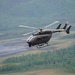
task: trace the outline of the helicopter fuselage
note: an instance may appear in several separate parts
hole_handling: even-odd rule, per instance
[[[27,28],[36,29],[36,30],[25,34],[23,35],[25,36],[30,34],[32,34],[29,38],[28,37],[27,42],[29,46],[30,47],[36,45],[37,48],[40,48],[44,46],[44,44],[47,44],[48,47],[48,42],[51,38],[53,33],[60,32],[66,32],[68,35],[70,33],[71,25],[67,27],[68,23],[68,20],[67,23],[66,22],[63,28],[59,28],[61,27],[61,24],[58,25],[56,29],[49,29],[47,28],[57,23],[59,23],[59,21],[56,21],[46,26],[41,29],[39,29],[41,31],[37,31],[38,32],[34,34],[31,33],[37,32],[35,31],[38,29],[35,27],[26,26],[20,25],[19,26],[19,27],[23,27]]]
[[[40,45],[45,44],[49,41],[52,35],[52,32],[50,31],[41,31],[43,32],[39,32],[30,36],[27,40],[27,42],[29,45],[29,47],[36,45]]]
[[[51,29],[53,30],[47,29],[42,29],[44,30],[40,29],[40,31],[36,33],[31,35],[27,40],[27,42],[29,46],[30,47],[36,45],[40,47],[45,44],[48,44],[48,42],[51,38],[52,34],[58,32],[66,32],[67,34],[71,33],[69,31],[71,27],[70,25],[66,30],[66,26],[68,25],[66,25],[61,29],[60,30],[60,25],[55,29]]]

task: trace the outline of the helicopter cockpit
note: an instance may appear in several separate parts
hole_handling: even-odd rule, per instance
[[[48,30],[44,31],[43,30],[41,31],[40,29],[40,31],[34,34],[32,34],[33,36],[40,35],[51,34],[51,31],[46,31]]]

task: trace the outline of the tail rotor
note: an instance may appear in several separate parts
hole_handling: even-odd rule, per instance
[[[58,25],[58,27],[56,28],[56,30],[59,30],[59,32],[64,31],[68,34],[70,33],[71,25],[68,24],[68,21],[66,22],[63,28],[60,28],[61,27],[61,24]],[[69,26],[68,26],[69,25]],[[62,30],[63,29],[63,30]]]

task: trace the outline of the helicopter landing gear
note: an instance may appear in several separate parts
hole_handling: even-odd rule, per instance
[[[48,46],[50,45],[48,43],[44,43]]]
[[[35,47],[39,48],[42,48],[50,45],[47,43],[43,43],[45,44],[40,44]]]

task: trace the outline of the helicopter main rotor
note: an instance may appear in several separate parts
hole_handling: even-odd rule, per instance
[[[33,33],[37,31],[38,31],[38,28],[29,26],[21,25],[18,26],[22,28],[27,28],[34,29],[34,31],[24,34],[23,35],[25,36]],[[51,26],[55,24],[59,23],[59,21],[56,21],[44,27],[39,29],[39,33],[40,32],[42,32],[44,28],[45,29],[46,29]],[[36,29],[36,30],[35,31],[35,29]]]

